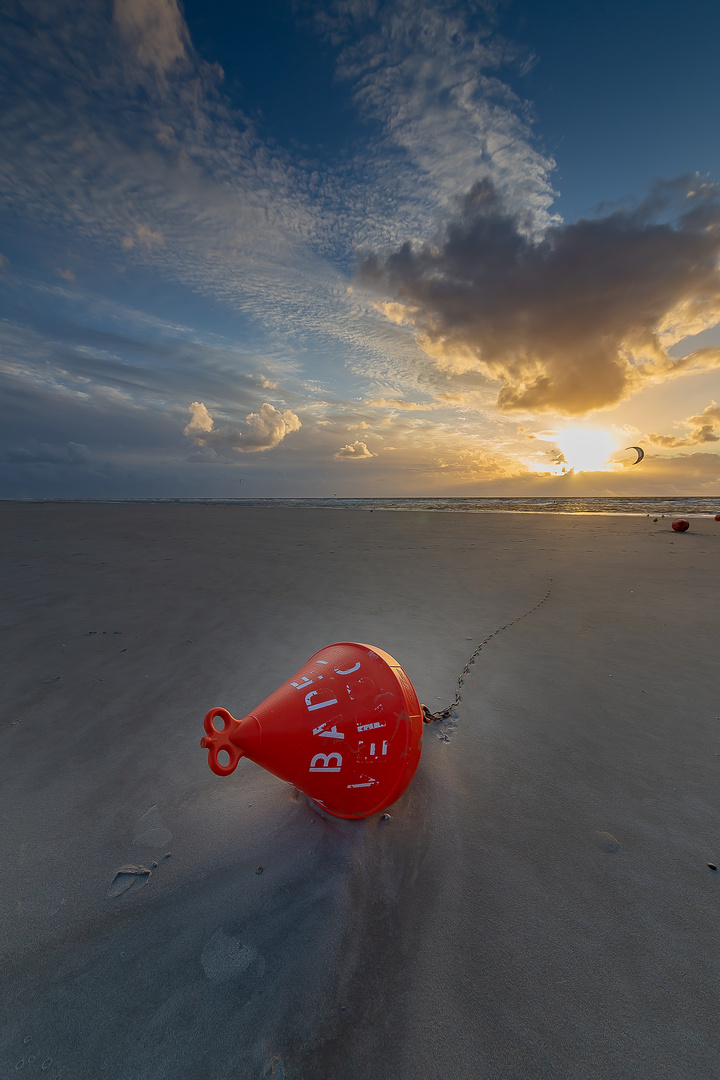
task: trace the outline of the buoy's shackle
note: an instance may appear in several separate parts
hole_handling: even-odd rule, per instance
[[[225,708],[215,707],[208,711],[204,719],[204,728],[207,735],[201,739],[201,747],[208,749],[208,763],[211,770],[219,776],[227,776],[233,773],[240,759],[243,755],[242,751],[232,740],[240,726],[241,722],[234,718]],[[218,753],[224,750],[229,756],[229,764],[223,765],[218,761]],[[213,723],[214,717],[220,717],[224,723],[223,730],[218,730]]]

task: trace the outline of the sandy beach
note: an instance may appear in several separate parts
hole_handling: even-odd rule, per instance
[[[336,1080],[617,1080],[710,1078],[720,1073],[720,870],[720,750],[720,522],[697,517],[684,535],[646,517],[400,513],[243,507],[239,505],[5,504],[1,505],[4,648],[0,739],[2,1016],[0,1020],[0,1074],[73,1080]],[[489,637],[465,681],[455,720],[426,726],[419,772],[386,820],[342,821],[320,816],[298,791],[244,759],[229,779],[212,775],[200,744],[203,714],[214,705],[243,717],[323,646],[339,640],[369,642],[396,656],[431,711],[449,704],[467,656]]]

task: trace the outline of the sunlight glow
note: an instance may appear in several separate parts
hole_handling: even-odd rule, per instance
[[[560,449],[569,469],[573,469],[577,472],[602,471],[608,467],[608,460],[616,445],[616,439],[608,432],[590,427],[572,427],[555,433],[553,441]]]

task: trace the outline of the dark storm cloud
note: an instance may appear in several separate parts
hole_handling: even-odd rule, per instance
[[[57,447],[31,440],[27,446],[11,447],[6,451],[6,460],[13,463],[28,464],[64,464],[86,465],[92,462],[93,456],[86,445],[69,441],[62,447]]]
[[[687,178],[660,186],[637,208],[549,227],[538,241],[530,235],[526,222],[509,212],[490,182],[478,182],[462,201],[457,214],[434,242],[415,247],[408,242],[384,259],[373,253],[361,263],[359,282],[385,299],[377,305],[393,320],[415,328],[419,342],[441,370],[458,374],[475,370],[501,383],[497,403],[503,411],[554,411],[572,415],[613,405],[650,380],[667,378],[680,372],[720,366],[720,348],[705,348],[678,360],[668,355],[667,346],[720,321],[720,192],[716,185]]]

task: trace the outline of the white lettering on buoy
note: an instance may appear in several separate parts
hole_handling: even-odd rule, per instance
[[[328,722],[324,722],[313,729],[313,734],[322,737],[326,737],[340,739],[344,739],[345,737],[344,733],[338,732],[335,723],[330,730],[325,730]]]
[[[336,704],[337,704],[337,699],[330,699],[320,703],[310,704],[310,700],[312,697],[317,695],[318,691],[310,691],[305,697],[305,702],[308,708],[308,711],[313,711]]]
[[[319,731],[315,730],[313,733],[317,733],[321,737],[331,738],[336,739],[344,739],[345,737],[344,733],[338,732],[336,727],[334,724],[331,729],[327,730]]]
[[[307,676],[303,676],[302,681],[296,682],[291,682],[292,686],[298,689],[301,689],[312,683],[311,679],[307,678]]]
[[[328,754],[318,753],[312,758],[309,771],[328,772],[340,772],[342,763],[342,756],[336,752]],[[332,759],[337,763],[334,767],[329,764]],[[323,764],[318,765],[319,761]]]
[[[375,722],[362,725],[358,725],[357,728],[358,732],[364,731],[372,729],[381,728],[386,726],[386,722]]]
[[[361,667],[359,660],[354,666],[349,669],[345,670],[339,669],[334,669],[337,674],[342,675],[346,675],[352,673],[356,671]]]

